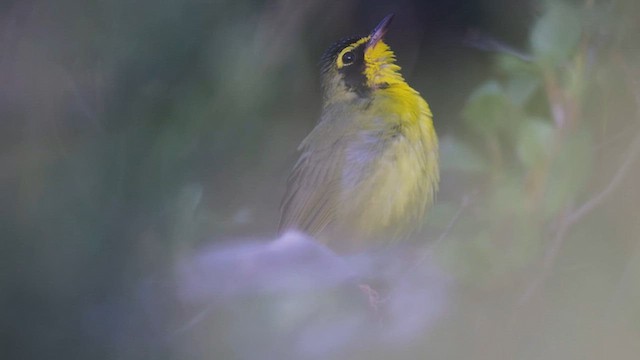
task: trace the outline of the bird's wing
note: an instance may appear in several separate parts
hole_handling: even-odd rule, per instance
[[[281,216],[279,228],[280,233],[289,229],[296,229],[315,236],[334,220],[337,199],[339,186],[338,181],[340,161],[338,157],[340,152],[334,147],[313,148],[303,147],[303,151],[287,182],[287,189],[281,205]]]

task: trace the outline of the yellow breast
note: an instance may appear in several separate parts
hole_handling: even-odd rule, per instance
[[[337,219],[346,228],[350,228],[347,232],[357,237],[369,237],[377,233],[402,232],[415,226],[422,217],[427,206],[432,203],[439,179],[438,162],[438,145],[429,107],[419,94],[408,86],[392,86],[387,89],[379,90],[366,111],[357,119],[358,129],[349,141],[344,151],[344,164],[342,172]]]

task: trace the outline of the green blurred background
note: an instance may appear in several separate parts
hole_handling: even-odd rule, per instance
[[[204,1],[188,0],[146,1],[8,0],[0,5],[0,192],[2,341],[1,358],[172,358],[169,344],[144,340],[154,335],[127,318],[141,309],[129,305],[147,278],[170,277],[175,263],[207,244],[251,238],[273,239],[286,176],[296,157],[295,148],[314,124],[322,106],[317,62],[325,47],[345,36],[367,33],[389,11],[397,14],[386,40],[396,52],[405,77],[430,103],[441,140],[442,184],[438,199],[414,245],[421,248],[434,244],[434,259],[457,284],[450,311],[437,329],[407,344],[408,359],[429,354],[434,358],[535,359],[636,358],[640,352],[640,199],[638,188],[640,139],[640,4],[633,0],[585,1],[363,1]],[[137,337],[124,349],[113,339],[125,323]],[[87,332],[88,314],[101,313],[95,332]]]

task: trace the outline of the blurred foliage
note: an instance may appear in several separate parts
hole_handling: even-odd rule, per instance
[[[471,266],[469,274],[476,281],[479,275],[495,280],[495,271],[509,276],[528,267],[539,257],[555,227],[597,192],[599,187],[612,179],[618,169],[599,167],[595,141],[605,141],[611,132],[602,132],[603,127],[636,126],[637,109],[628,107],[636,84],[620,82],[618,77],[604,78],[596,74],[629,71],[620,67],[620,61],[633,61],[633,58],[619,58],[638,54],[619,53],[620,49],[602,49],[594,39],[606,31],[608,37],[618,37],[606,23],[596,24],[588,23],[596,14],[612,12],[615,7],[590,4],[579,6],[559,2],[548,2],[544,13],[534,24],[530,38],[532,57],[530,61],[507,55],[497,55],[498,78],[488,80],[472,92],[462,114],[477,151],[470,151],[464,142],[445,140],[443,168],[475,173],[481,196],[474,201],[482,204],[482,210],[465,220],[473,223],[467,227],[463,220],[459,225],[461,234],[468,234],[471,228],[482,229],[475,240],[461,244],[451,240],[449,246],[473,248],[451,250],[455,256],[464,256],[452,266],[457,272]],[[626,87],[627,96],[607,102],[600,101],[611,89]],[[472,265],[479,262],[490,268],[480,271]],[[593,175],[594,169],[607,172],[598,179]],[[606,226],[606,219],[600,219],[597,226]],[[594,102],[600,105],[600,109],[589,109]],[[602,114],[616,114],[617,119]],[[620,39],[627,42],[635,39]]]
[[[576,2],[546,1],[542,15],[533,24],[529,40],[530,56],[515,56],[508,52],[496,56],[496,75],[472,91],[462,113],[468,132],[460,133],[471,142],[447,138],[442,141],[444,180],[451,176],[471,176],[471,185],[460,197],[459,204],[441,201],[434,211],[437,215],[429,219],[428,226],[445,232],[446,240],[439,244],[440,261],[466,285],[469,296],[475,299],[465,319],[479,315],[484,326],[493,327],[494,337],[474,333],[465,340],[472,341],[518,343],[523,335],[531,343],[541,325],[522,325],[514,336],[513,325],[504,325],[510,330],[499,330],[500,318],[504,317],[504,324],[521,323],[545,324],[556,315],[562,325],[554,329],[543,327],[562,350],[507,345],[509,356],[492,355],[498,358],[579,358],[593,350],[583,342],[594,341],[622,358],[632,358],[638,349],[627,338],[637,336],[640,313],[637,307],[618,304],[626,296],[637,292],[639,273],[630,274],[637,265],[639,207],[633,179],[639,175],[637,158],[640,153],[640,96],[639,69],[637,5],[627,2]],[[624,340],[613,341],[603,334],[612,330],[611,323]],[[611,317],[612,312],[633,319],[622,325]],[[576,333],[579,339],[568,340],[567,331]],[[581,326],[566,325],[567,316]],[[479,357],[492,358],[491,350]],[[459,219],[454,217],[457,208],[462,214]],[[445,218],[455,219],[452,228]],[[598,330],[583,331],[584,327]],[[615,201],[627,197],[629,201]]]
[[[500,359],[635,358],[640,334],[640,198],[635,181],[640,175],[637,156],[640,151],[640,4],[633,0],[463,1],[267,1],[46,1],[7,1],[0,5],[0,223],[3,236],[0,276],[3,334],[2,358],[251,358],[273,338],[285,347],[288,333],[318,336],[313,358],[324,358],[322,333],[333,326],[313,320],[343,318],[341,303],[358,309],[350,314],[372,328],[385,321],[372,321],[350,289],[328,294],[321,288],[308,293],[297,288],[276,294],[248,291],[243,298],[223,298],[224,304],[194,333],[174,333],[187,327],[194,312],[176,296],[175,267],[199,252],[207,244],[248,237],[271,238],[275,231],[278,204],[297,144],[312,127],[320,108],[317,60],[326,46],[339,38],[366,30],[389,11],[397,14],[389,39],[407,79],[430,102],[441,139],[442,184],[437,204],[427,216],[425,229],[408,245],[432,255],[458,286],[447,298],[447,313],[436,328],[413,330],[404,342],[384,342],[384,331],[369,329],[376,337],[348,333],[349,345],[331,347],[333,358],[414,358],[419,357]],[[419,303],[431,294],[418,269],[407,285],[396,268],[372,275],[403,296],[393,299],[387,325],[409,318],[397,300],[410,300],[409,310],[420,324]],[[484,31],[525,51],[497,45],[498,54],[459,46],[468,28]],[[225,267],[211,272],[211,282],[245,290],[244,271]],[[301,314],[289,323],[272,309]],[[306,308],[304,299],[324,296],[317,307]],[[493,40],[474,46],[485,50],[501,42]],[[327,273],[301,276],[315,282]],[[240,270],[252,263],[239,259]],[[379,262],[397,265],[398,258]]]

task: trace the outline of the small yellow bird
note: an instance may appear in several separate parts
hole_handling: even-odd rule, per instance
[[[419,93],[406,83],[395,63],[395,55],[382,39],[394,15],[390,14],[382,20],[369,36],[343,39],[332,46],[322,55],[322,81],[324,100],[320,120],[298,148],[301,154],[290,175],[281,208],[280,233],[291,228],[307,233],[339,250],[353,250],[372,240],[392,239],[405,234],[419,224],[427,208],[433,201],[439,183],[438,143],[429,106]]]

